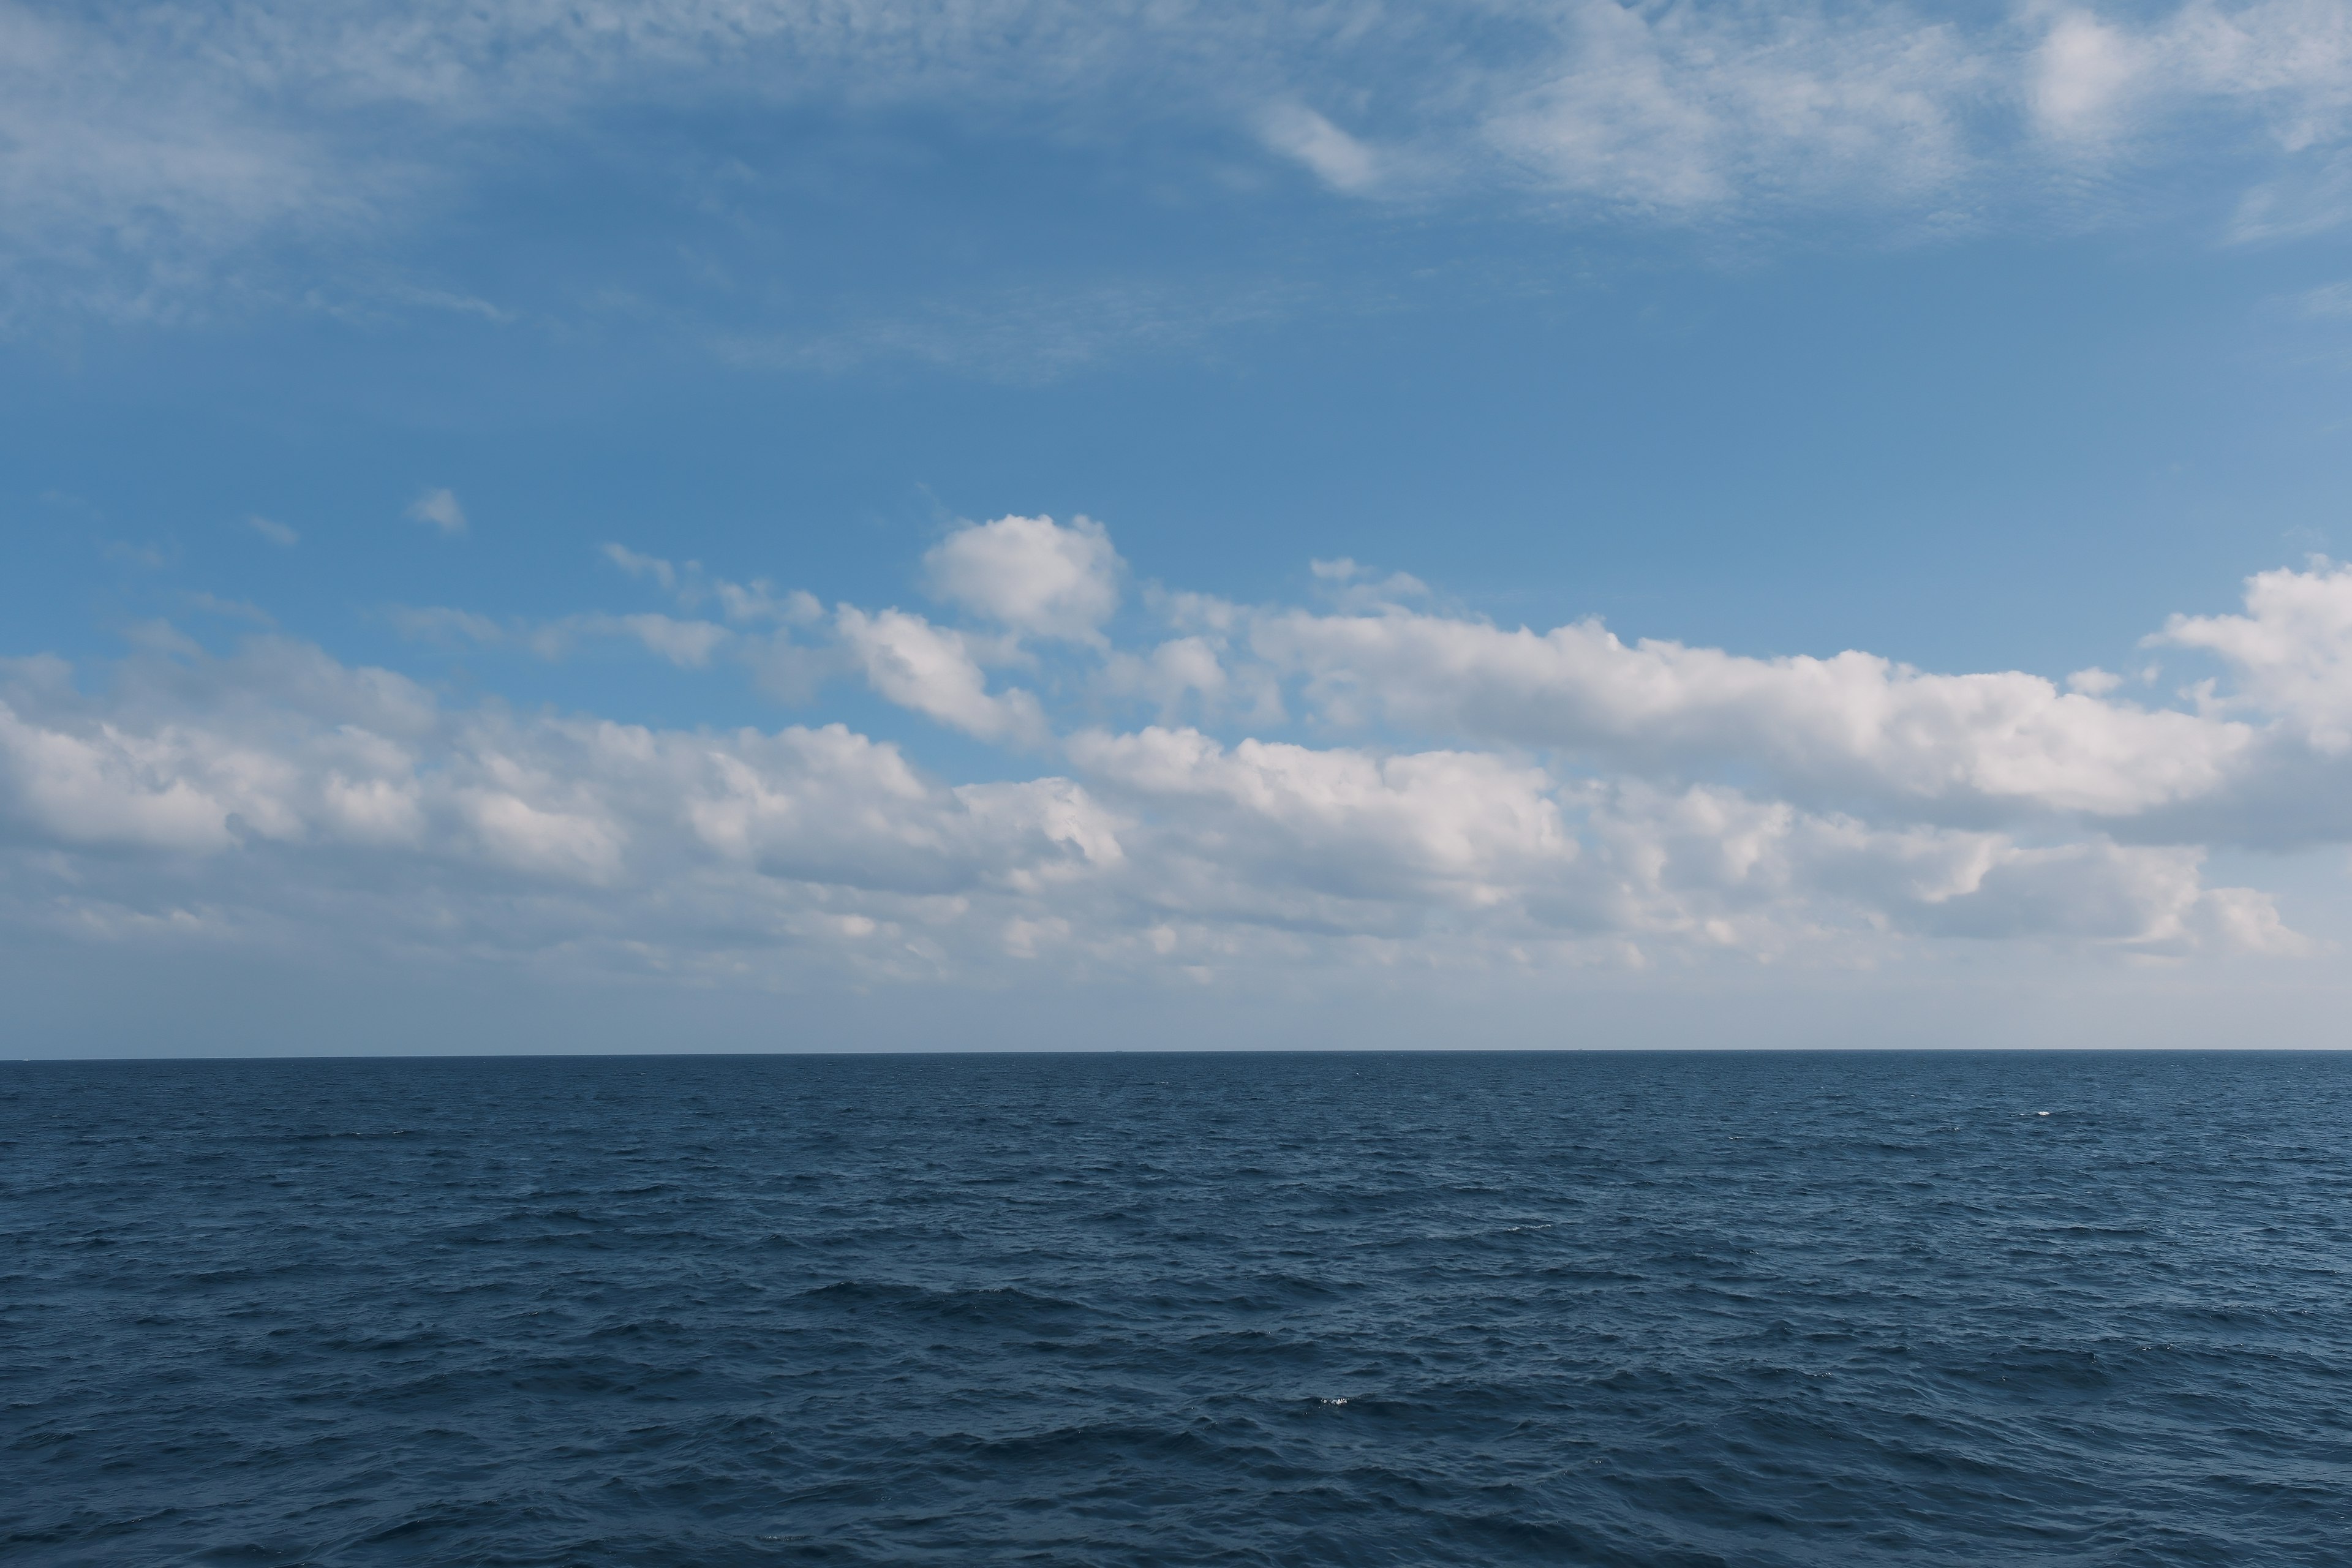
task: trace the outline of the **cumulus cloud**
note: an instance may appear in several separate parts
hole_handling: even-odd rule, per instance
[[[1578,854],[1546,773],[1489,754],[1443,752],[1380,756],[1352,749],[1322,750],[1246,739],[1229,750],[1197,731],[1152,728],[1129,736],[1086,732],[1072,742],[1071,757],[1084,772],[1131,795],[1151,800],[1193,826],[1187,849],[1195,856],[1214,843],[1227,876],[1275,868],[1283,881],[1329,893],[1486,907]]]
[[[513,719],[496,710],[446,712],[422,689],[386,671],[345,669],[302,646],[270,638],[230,658],[128,666],[103,703],[80,695],[61,666],[20,667],[0,707],[0,841],[107,852],[66,886],[103,887],[117,908],[141,901],[131,852],[208,862],[218,896],[296,908],[331,895],[358,854],[362,887],[408,886],[418,903],[409,917],[455,920],[452,940],[474,941],[524,900],[551,942],[621,926],[692,963],[703,920],[736,922],[733,939],[805,927],[819,935],[873,935],[901,918],[926,931],[970,913],[957,900],[1040,897],[1095,868],[1116,868],[1121,853],[1115,820],[1066,779],[951,787],[914,770],[895,748],[834,726],[766,733],[657,731],[588,719]],[[692,913],[626,914],[634,899]],[[835,921],[844,900],[866,923],[857,931]],[[56,906],[37,900],[10,913],[43,920]],[[368,901],[354,894],[334,900],[350,919]]]
[[[1189,706],[1208,713],[1221,712],[1233,684],[1216,646],[1205,637],[1191,636],[1168,639],[1143,655],[1117,650],[1108,654],[1098,679],[1099,688],[1113,698],[1143,700],[1154,706],[1163,720],[1174,719]]]
[[[2037,852],[1987,834],[1884,834],[1721,790],[1664,793],[1561,784],[1538,766],[1476,753],[1388,754],[1248,742],[1227,747],[1195,731],[1087,732],[1071,749],[1082,775],[949,786],[891,747],[835,725],[765,732],[662,731],[592,720],[445,711],[388,672],[342,669],[300,646],[276,641],[174,671],[129,671],[125,696],[98,703],[54,679],[0,708],[0,850],[18,868],[0,919],[113,940],[251,933],[295,922],[345,942],[435,942],[517,953],[596,951],[675,973],[724,972],[775,984],[846,970],[878,979],[973,978],[1010,955],[1108,971],[1226,962],[1276,949],[1290,962],[1344,963],[1406,942],[1473,963],[1499,944],[1570,954],[1592,944],[1780,955],[1830,933],[1890,928],[1973,939],[2038,937],[2160,953],[2199,946],[2283,950],[2294,944],[2260,893],[2200,887],[2193,853],[2095,846]],[[201,863],[202,918],[188,914],[189,862]],[[181,716],[163,723],[147,700],[166,688]],[[58,849],[81,858],[46,865],[25,858]]]
[[[1244,741],[1228,749],[1197,731],[1152,729],[1131,734],[1083,733],[1072,742],[1072,760],[1110,799],[1148,803],[1153,812],[1130,837],[1174,868],[1156,895],[1175,912],[1388,932],[1424,931],[1433,916],[1474,920],[1497,940],[1612,937],[1777,955],[1836,931],[2070,941],[2153,953],[2209,948],[2292,953],[2305,947],[2261,893],[2200,885],[2201,851],[2091,842],[2036,848],[1998,833],[1926,828],[1889,830],[1713,785],[1667,790],[1636,782],[1561,781],[1532,764],[1479,752],[1380,753]]]
[[[415,630],[541,649],[547,638],[626,637],[688,669],[805,655],[919,718],[1004,751],[1003,777],[950,782],[889,742],[834,723],[718,731],[656,728],[488,702],[453,708],[419,682],[269,634],[217,655],[166,625],[141,627],[130,656],[101,670],[40,655],[0,664],[0,922],[97,941],[341,941],[597,963],[783,984],[824,973],[894,983],[986,976],[1003,963],[1051,963],[1076,976],[1257,966],[1877,963],[1926,945],[2005,943],[2147,959],[2318,952],[2262,889],[2209,880],[2210,844],[2352,840],[2352,573],[2324,562],[2251,579],[2241,613],[2177,616],[2150,639],[2220,665],[2172,707],[2127,701],[2108,672],[1929,674],[1862,654],[1780,659],[1620,637],[1590,621],[1537,633],[1380,601],[1354,612],[1244,605],[1151,587],[1157,641],[1115,647],[1081,584],[1112,582],[1107,533],[1046,525],[966,533],[931,565],[994,634],[847,605],[797,632],[607,611],[510,625],[457,612],[410,612]],[[614,553],[614,562],[664,593],[717,595],[701,568]],[[992,666],[1030,669],[1039,685],[992,689]],[[1326,587],[1378,579],[1331,565]]]
[[[2243,616],[2174,616],[2151,642],[2209,651],[2220,657],[2231,669],[2234,689],[2227,699],[2208,699],[2216,707],[2232,711],[2277,715],[2321,752],[2335,757],[2352,750],[2352,568],[2320,561],[2308,571],[2277,570],[2260,574],[2248,584]]]
[[[1654,639],[1628,644],[1594,620],[1541,633],[1409,612],[1334,616],[1291,611],[1260,619],[1251,647],[1277,668],[1304,677],[1312,700],[1342,722],[1381,719],[1415,730],[1574,751],[1609,767],[1657,770],[1732,763],[1768,770],[1780,785],[1808,799],[1913,812],[2030,806],[2122,816],[2216,790],[2254,740],[2245,723],[2099,700],[2021,671],[1950,676],[1924,673],[1865,653],[1759,659]]]
[[[958,529],[923,558],[929,584],[935,596],[1025,635],[1076,640],[1091,639],[1118,606],[1120,562],[1102,525],[1082,516],[1065,527],[1048,517],[1011,516]]]
[[[963,633],[935,626],[921,616],[891,608],[871,616],[846,605],[836,613],[837,634],[876,691],[885,698],[981,740],[1036,743],[1046,733],[1044,717],[1033,694],[1017,689],[999,694],[989,693],[986,679]]]

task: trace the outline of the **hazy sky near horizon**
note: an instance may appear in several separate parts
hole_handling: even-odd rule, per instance
[[[1410,1045],[2338,1044],[2352,900],[2352,10],[2330,0],[2170,5],[1058,4],[0,4],[0,963],[16,1055],[249,1050]]]

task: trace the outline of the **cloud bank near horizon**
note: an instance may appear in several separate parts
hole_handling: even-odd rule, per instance
[[[1957,943],[2149,962],[2249,955],[2306,962],[2327,946],[2283,921],[2271,893],[2208,878],[2217,848],[2299,850],[2352,841],[2352,570],[2319,561],[2252,578],[2238,612],[2176,616],[2147,638],[2150,660],[2209,660],[2216,673],[2168,690],[2142,672],[1929,674],[1866,654],[1771,658],[1621,637],[1590,619],[1538,632],[1438,609],[1422,583],[1318,562],[1312,603],[1249,605],[1134,580],[1100,523],[1013,516],[954,530],[919,563],[929,606],[839,605],[609,544],[604,558],[662,609],[592,610],[536,626],[451,610],[407,612],[413,634],[503,643],[556,659],[601,637],[709,679],[730,671],[802,705],[858,689],[997,758],[960,783],[823,713],[775,729],[666,729],[471,700],[271,632],[215,652],[159,624],[110,668],[37,655],[0,662],[0,916],[25,939],[142,950],[435,954],[777,989],[988,984],[1047,970],[1075,979],[1160,974],[1211,986],[1249,973],[1876,965]]]

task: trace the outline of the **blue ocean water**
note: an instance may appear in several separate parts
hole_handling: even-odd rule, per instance
[[[2352,1056],[1817,1055],[959,1056],[6,1064],[0,1081],[0,1559],[17,1564],[2335,1563],[2352,1562]]]

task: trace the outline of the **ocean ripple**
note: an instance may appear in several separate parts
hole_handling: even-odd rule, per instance
[[[1432,1055],[545,1058],[0,1065],[0,1559],[22,1564],[866,1563],[2336,1564],[2352,1556],[2352,1058],[2279,1055]]]

